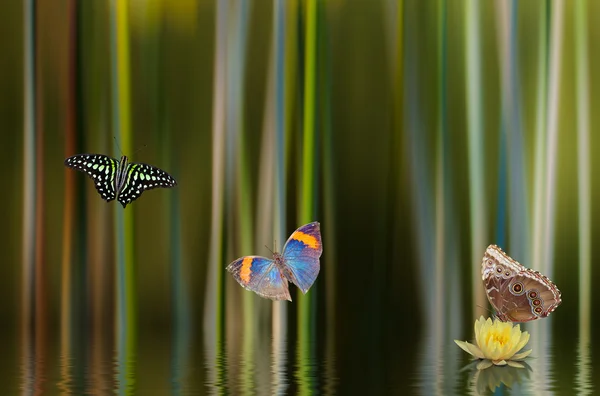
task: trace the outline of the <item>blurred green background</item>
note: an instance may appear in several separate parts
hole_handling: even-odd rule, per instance
[[[4,345],[0,368],[6,394],[102,393],[179,394],[230,393],[381,393],[458,394],[479,388],[460,369],[467,361],[451,340],[471,338],[474,319],[489,315],[480,277],[480,260],[487,245],[497,243],[516,260],[549,276],[562,290],[563,302],[551,318],[527,325],[537,358],[520,390],[587,394],[599,386],[598,346],[590,341],[598,325],[592,284],[599,279],[593,243],[599,231],[598,132],[599,52],[594,44],[600,33],[600,3],[594,1],[300,0],[188,0],[74,1],[27,0],[3,2],[0,17],[0,148],[5,190],[0,198],[1,234],[0,307]],[[320,221],[324,247],[319,278],[305,297],[291,289],[293,302],[270,302],[242,289],[224,269],[230,261],[247,254],[270,256],[269,248],[280,249],[293,230],[310,221]],[[147,192],[128,208],[101,200],[87,176],[63,166],[64,158],[79,153],[101,153],[155,165],[175,176],[177,188]]]

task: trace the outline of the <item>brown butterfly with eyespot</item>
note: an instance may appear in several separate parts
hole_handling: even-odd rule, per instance
[[[527,268],[510,257],[496,245],[489,245],[485,252],[482,263],[482,278],[488,300],[495,310],[497,318],[505,322],[526,322],[545,317],[552,313],[561,302],[561,294],[556,285],[545,276],[536,271]]]

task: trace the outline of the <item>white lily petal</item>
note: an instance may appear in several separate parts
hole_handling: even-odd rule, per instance
[[[525,358],[531,354],[532,350],[533,349],[529,349],[529,350],[516,354],[510,359],[514,361],[517,360],[521,360]]]
[[[477,345],[481,345],[480,343],[480,339],[481,329],[485,322],[483,315],[482,317],[481,315],[479,319],[475,321],[475,325],[474,325],[476,341]]]
[[[528,342],[530,338],[530,334],[526,331],[522,333],[516,349],[515,352],[521,350]]]
[[[480,349],[476,346],[465,341],[455,340],[453,341],[462,349],[466,352],[480,359],[484,358],[483,354]]]
[[[508,366],[516,368],[524,368],[525,366],[519,363],[512,360],[510,360],[507,362]]]
[[[468,343],[467,344],[467,345],[472,355],[473,355],[480,359],[484,359],[485,357],[481,350],[476,346],[472,344]]]
[[[462,349],[466,352],[470,354],[472,354],[469,349],[467,345],[468,344],[466,341],[454,340],[455,343]]]

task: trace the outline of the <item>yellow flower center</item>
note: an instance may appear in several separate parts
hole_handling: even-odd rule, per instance
[[[486,343],[489,345],[490,342],[492,342],[500,344],[500,346],[503,346],[510,341],[510,333],[509,333],[505,331],[500,332],[496,331],[491,331],[486,334]]]

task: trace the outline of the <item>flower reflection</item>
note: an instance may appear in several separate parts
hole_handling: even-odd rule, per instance
[[[477,346],[464,341],[454,340],[457,345],[468,353],[482,360],[477,365],[477,370],[482,370],[494,365],[500,366],[507,365],[517,368],[525,367],[519,362],[530,354],[531,349],[517,354],[527,343],[530,337],[528,332],[521,332],[519,324],[515,325],[509,322],[503,322],[497,319],[493,321],[489,318],[485,320],[482,315],[475,323],[474,327]]]
[[[495,390],[504,386],[514,390],[515,385],[525,383],[530,377],[531,372],[533,371],[530,365],[523,361],[520,365],[521,367],[491,365],[484,369],[476,369],[473,379],[477,394],[484,394],[489,391],[495,392]],[[462,371],[471,369],[479,363],[474,362],[467,365]]]
[[[485,370],[478,370],[475,374],[474,380],[477,393],[482,394],[489,390],[493,392],[503,385],[509,388],[513,388],[515,384],[519,384],[528,379],[532,371],[531,367],[526,362],[522,362],[521,367],[513,367],[509,366],[503,367],[493,365]]]

